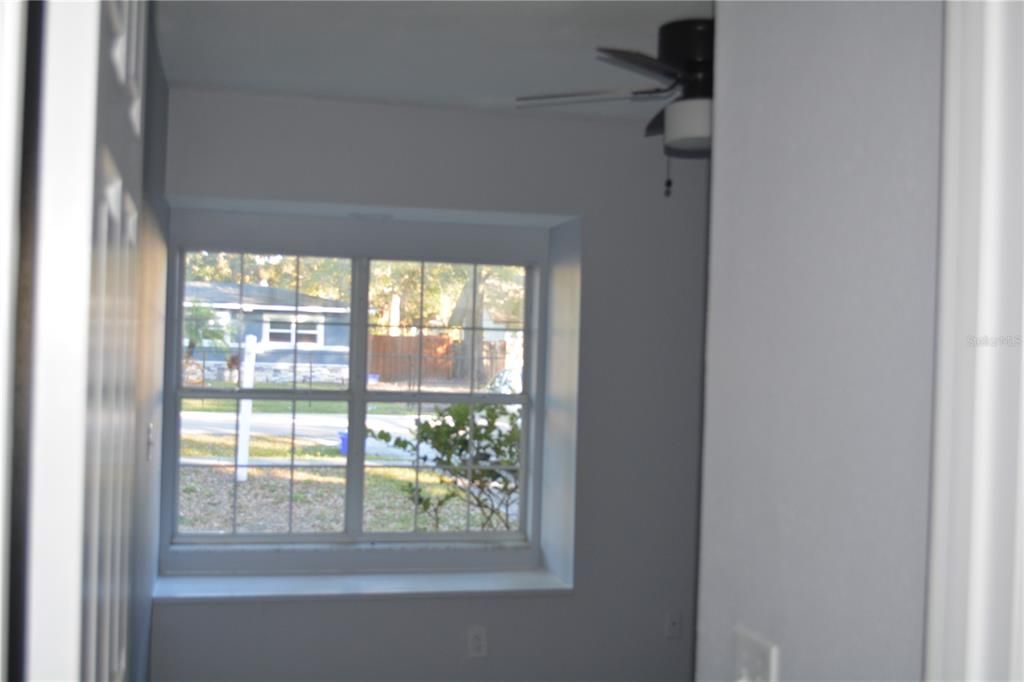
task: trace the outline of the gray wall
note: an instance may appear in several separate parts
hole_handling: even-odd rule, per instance
[[[581,215],[583,251],[579,439],[577,471],[575,589],[569,596],[481,596],[190,603],[163,601],[155,603],[151,670],[155,679],[587,679],[680,679],[691,674],[695,588],[707,186],[707,162],[689,161],[675,163],[676,196],[662,197],[664,161],[657,141],[643,139],[640,125],[541,116],[534,112],[480,113],[172,88],[167,186],[171,202],[192,198],[263,199]],[[490,651],[486,659],[466,659],[466,626],[476,623],[488,626]],[[665,616],[670,609],[688,615],[682,639],[664,638]]]
[[[942,10],[941,4],[839,3],[720,3],[718,7],[715,118],[698,651],[699,679],[733,679],[733,626],[747,625],[780,645],[783,680],[917,679],[921,678],[925,598],[937,231]]]
[[[148,42],[144,133],[143,200],[139,230],[137,276],[138,290],[137,367],[135,375],[136,447],[137,458],[134,474],[132,545],[132,601],[129,673],[133,680],[145,679],[148,663],[152,595],[157,566],[162,393],[166,260],[166,231],[169,224],[169,209],[163,194],[166,152],[167,111],[169,90],[160,64],[155,33],[151,31]],[[148,443],[152,423],[152,448]]]

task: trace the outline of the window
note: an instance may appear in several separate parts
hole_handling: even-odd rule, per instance
[[[267,321],[265,338],[267,342],[276,343],[290,343],[294,341],[293,333],[294,331],[294,324],[288,320],[282,320],[268,319]]]
[[[297,321],[295,325],[295,341],[300,344],[304,343],[311,344],[319,344],[319,339],[320,325],[314,322]]]
[[[573,582],[580,331],[581,227],[572,217],[391,208],[252,204],[231,204],[173,209],[169,248],[159,569],[162,583],[173,591],[246,589],[233,576],[317,575],[316,585],[349,575],[417,574],[380,589],[417,591],[486,584],[499,591],[528,585],[559,589]],[[291,594],[296,581],[269,579],[261,590]],[[361,579],[346,580],[355,589],[376,589]],[[465,573],[479,574],[480,582],[458,582]]]
[[[292,344],[323,345],[323,319],[304,316],[291,317],[287,316],[276,316],[268,314],[264,316],[263,339],[266,344],[284,344],[288,347]]]
[[[176,430],[171,545],[262,543],[301,545],[422,542],[496,543],[525,539],[530,417],[528,315],[532,290],[527,266],[244,253],[191,250],[182,252],[178,325],[180,371],[172,389]]]

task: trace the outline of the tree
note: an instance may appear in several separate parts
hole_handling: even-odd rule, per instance
[[[516,325],[522,323],[525,269],[518,266],[476,265],[476,291],[473,290],[474,266],[469,264],[373,260],[369,291],[370,324],[390,326],[392,320],[391,307],[397,301],[400,307],[398,318],[401,326],[482,326],[486,321],[499,326]],[[200,251],[189,253],[186,259],[186,281],[237,284],[244,280],[246,287],[260,286],[294,290],[297,286],[301,294],[349,304],[351,300],[351,260],[343,258],[250,254]]]
[[[295,289],[297,285],[298,265],[298,260],[296,256],[285,256],[278,254],[265,255],[259,254],[245,254],[243,261],[243,276],[245,285],[267,287],[282,289]]]
[[[369,320],[371,324],[387,326],[391,324],[391,308],[396,296],[399,304],[399,325],[420,327],[420,290],[422,279],[421,264],[417,262],[395,261],[373,261],[372,266],[369,291]]]
[[[351,300],[351,263],[349,259],[322,257],[299,257],[300,294],[310,296],[349,305]]]
[[[478,287],[478,295],[476,316],[478,325],[483,323],[483,311],[486,311],[491,323],[504,326],[519,325],[523,323],[525,280],[525,268],[514,266],[479,266],[477,275]]]
[[[226,340],[228,329],[218,323],[214,311],[208,306],[201,304],[193,304],[189,310],[189,315],[183,320],[183,332],[188,344],[186,352],[186,359],[190,359],[196,347],[204,346],[222,349],[227,347]]]
[[[483,326],[487,311],[486,322],[502,326],[522,324],[524,293],[524,268],[517,266],[477,266],[476,279],[476,292],[473,291],[473,265],[450,263],[425,263],[422,272],[420,262],[375,261],[371,275],[370,294],[371,323],[386,326],[390,324],[392,303],[396,294],[399,298],[401,325],[406,326],[420,326],[420,290],[422,282],[422,325],[427,326]]]
[[[465,320],[452,319],[456,310],[461,306],[468,310],[471,304],[472,286],[472,266],[467,264],[449,263],[426,263],[424,272],[423,313],[424,325],[444,327],[449,325],[456,326],[463,324]]]
[[[405,492],[414,505],[430,518],[435,530],[439,529],[443,508],[454,499],[466,500],[479,514],[481,528],[487,530],[512,530],[516,525],[511,513],[513,504],[518,501],[519,480],[510,467],[517,467],[521,435],[518,413],[503,405],[472,406],[467,404],[455,404],[439,409],[434,416],[415,420],[413,441],[382,430],[371,434],[375,438],[398,447],[427,462],[429,458],[418,451],[417,442],[438,453],[431,464],[439,470],[442,484],[447,491],[442,495],[432,495],[412,484],[405,486]]]
[[[187,254],[185,271],[186,281],[211,282],[225,282],[237,284],[240,280],[240,254],[200,251]]]
[[[316,257],[301,257],[267,254],[236,254],[230,253],[201,251],[189,253],[186,258],[185,276],[187,281],[239,285],[244,280],[246,287],[261,286],[295,291],[297,283],[301,294],[340,303],[347,306],[351,299],[351,260],[344,258]]]

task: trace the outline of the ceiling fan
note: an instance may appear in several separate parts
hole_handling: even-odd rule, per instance
[[[663,135],[666,154],[673,156],[692,156],[705,154],[710,146],[712,85],[713,79],[713,19],[688,19],[666,23],[659,28],[657,58],[631,50],[597,47],[598,58],[613,65],[628,69],[658,81],[659,86],[626,90],[594,90],[522,96],[516,98],[517,105],[524,106],[564,105],[619,99],[641,101],[674,97],[645,127],[645,136]]]

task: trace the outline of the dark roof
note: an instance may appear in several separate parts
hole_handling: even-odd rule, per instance
[[[230,283],[187,282],[185,288],[185,301],[198,301],[215,307],[225,305],[237,305],[239,301],[239,285]],[[296,290],[248,284],[241,285],[245,304],[272,306],[291,306],[296,304]],[[339,301],[299,293],[297,303],[301,306],[342,307],[346,308],[349,306],[341,306]]]

